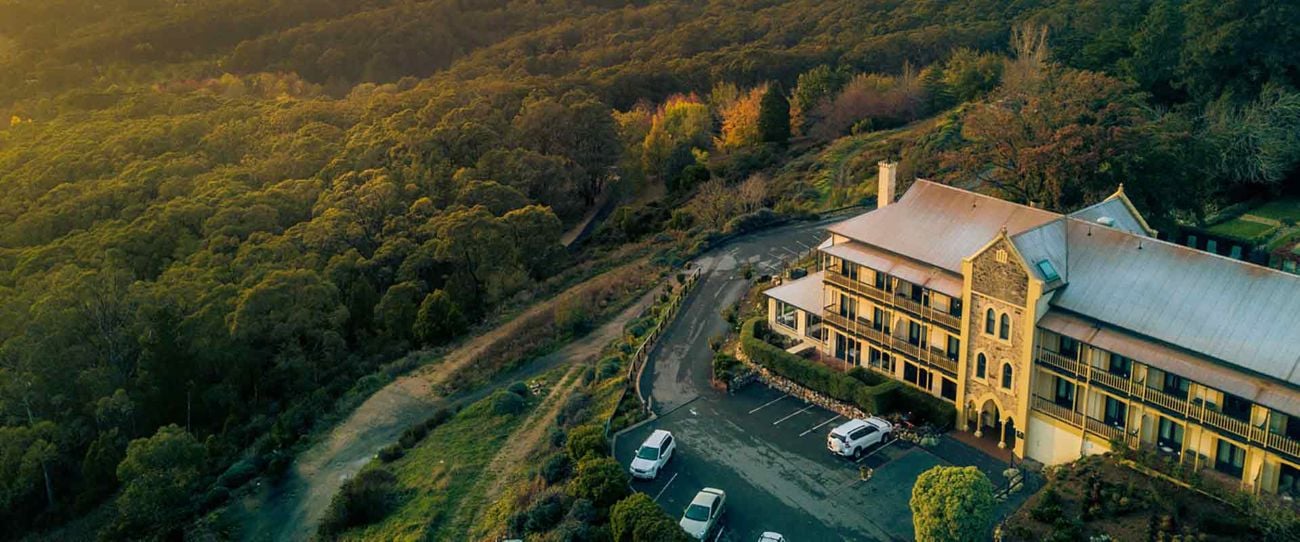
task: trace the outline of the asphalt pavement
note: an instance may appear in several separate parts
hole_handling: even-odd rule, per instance
[[[720,311],[734,304],[749,286],[742,269],[749,263],[758,275],[775,272],[785,261],[816,246],[825,237],[825,222],[799,224],[740,239],[700,258],[701,280],[652,352],[640,385],[651,398],[657,419],[619,436],[615,446],[616,459],[627,466],[640,443],[655,429],[671,430],[678,442],[675,455],[654,481],[633,481],[633,488],[651,496],[672,516],[679,517],[698,490],[709,486],[728,492],[727,511],[711,540],[754,541],[764,531],[780,532],[789,540],[911,540],[914,531],[908,503],[912,486],[919,474],[936,465],[977,465],[998,485],[1005,464],[947,437],[936,448],[928,449],[897,441],[875,447],[858,461],[831,455],[824,444],[830,430],[846,420],[833,413],[756,383],[730,394],[711,388],[709,381],[712,354],[707,340],[728,330]],[[861,466],[872,468],[870,480],[861,480]],[[1013,508],[1023,496],[1005,504],[1004,508]]]

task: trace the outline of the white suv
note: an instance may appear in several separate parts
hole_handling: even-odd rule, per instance
[[[857,419],[849,421],[833,429],[827,437],[827,447],[832,453],[846,457],[857,457],[870,446],[886,441],[893,428],[889,421],[876,417],[871,417],[865,420]]]
[[[671,458],[675,449],[675,440],[670,432],[663,430],[655,430],[643,443],[638,449],[635,456],[630,465],[630,474],[636,478],[652,479],[656,478],[660,470]]]

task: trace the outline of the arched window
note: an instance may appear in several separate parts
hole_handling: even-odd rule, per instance
[[[1011,390],[1013,378],[1013,367],[1008,363],[1004,363],[1001,379],[1002,388]]]
[[[981,378],[985,378],[986,374],[987,366],[987,360],[985,354],[981,353],[977,355],[976,370],[976,377]]]
[[[991,308],[986,311],[985,328],[985,333],[991,335],[995,333],[995,311]]]
[[[1000,324],[998,334],[1000,339],[1006,340],[1009,339],[1010,329],[1010,322],[1009,315],[1003,313],[1000,318]]]

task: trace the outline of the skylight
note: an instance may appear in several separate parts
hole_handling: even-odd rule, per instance
[[[1036,266],[1037,266],[1039,270],[1047,281],[1050,282],[1058,280],[1060,277],[1053,265],[1049,260],[1044,259],[1037,262]]]

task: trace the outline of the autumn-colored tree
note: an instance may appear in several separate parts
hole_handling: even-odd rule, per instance
[[[681,171],[670,171],[670,157],[675,153],[681,153],[684,148],[688,155],[691,148],[706,148],[710,140],[712,121],[708,107],[695,96],[675,95],[666,100],[653,117],[651,127],[643,143],[643,166],[645,171],[662,179],[674,176]]]
[[[720,104],[720,112],[722,119],[722,132],[715,142],[715,146],[722,149],[735,149],[756,145],[762,142],[762,135],[759,130],[759,124],[760,104],[768,91],[767,86],[763,85],[752,89],[740,95],[728,102]]]
[[[925,91],[920,80],[909,69],[897,77],[874,74],[862,74],[855,76],[833,100],[825,101],[814,110],[814,115],[822,120],[810,128],[809,135],[818,140],[829,140],[851,132],[859,132],[898,126],[917,118],[925,109]]]

